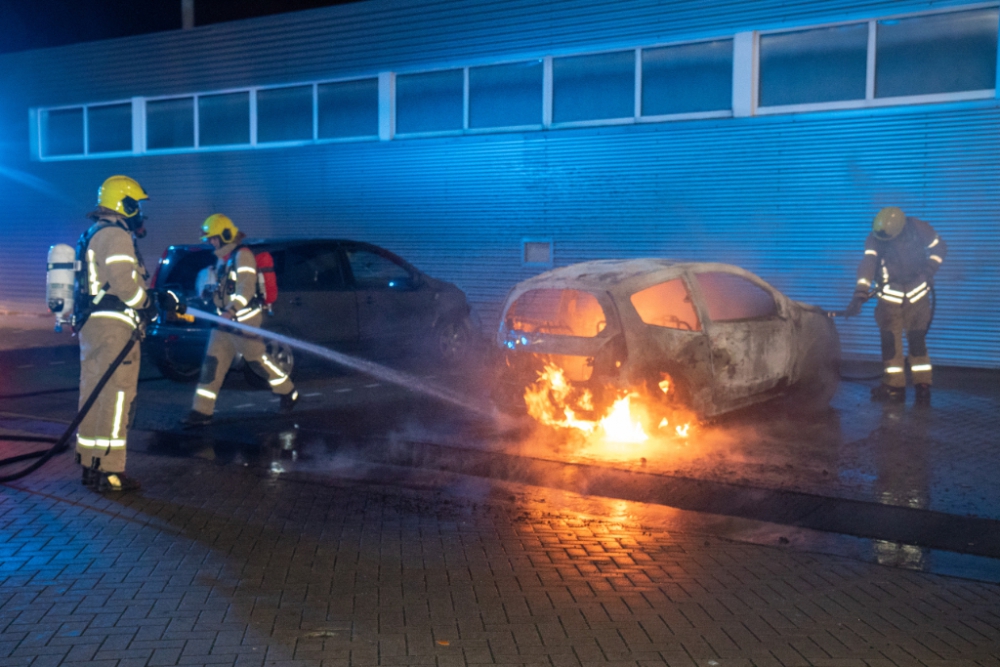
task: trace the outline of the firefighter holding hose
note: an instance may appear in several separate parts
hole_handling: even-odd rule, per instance
[[[78,241],[74,329],[79,332],[81,364],[80,401],[81,408],[102,376],[140,327],[155,316],[156,311],[147,288],[148,275],[135,241],[145,235],[141,203],[149,197],[138,182],[126,176],[116,175],[106,179],[99,189],[97,207],[86,216],[94,222]],[[135,344],[119,365],[80,424],[77,435],[76,458],[83,468],[82,483],[100,491],[122,492],[139,488],[138,482],[125,474],[127,431],[134,414],[140,359],[140,345]]]
[[[266,303],[265,295],[261,293],[257,260],[249,247],[241,244],[245,237],[229,217],[218,213],[208,217],[203,224],[201,239],[212,245],[219,260],[216,271],[219,281],[212,300],[223,318],[260,328],[262,317],[262,310]],[[216,328],[211,333],[191,411],[181,424],[185,427],[203,426],[211,423],[219,390],[236,354],[241,354],[246,362],[260,375],[267,378],[273,392],[280,396],[280,407],[283,412],[290,412],[298,400],[299,396],[290,377],[267,356],[264,340],[256,337]]]
[[[932,368],[926,345],[926,336],[932,316],[931,297],[933,276],[942,264],[947,252],[947,245],[930,224],[918,218],[906,215],[898,207],[885,207],[878,212],[865,243],[865,253],[858,267],[855,292],[845,314],[849,317],[859,314],[864,303],[872,294],[879,299],[875,312],[875,318],[880,331],[883,372],[881,384],[871,391],[872,400],[898,402],[905,401],[905,362],[908,358],[917,405],[930,405]],[[905,331],[909,356],[903,357],[903,335]]]

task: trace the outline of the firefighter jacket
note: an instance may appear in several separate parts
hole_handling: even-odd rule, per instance
[[[82,290],[88,298],[86,310],[90,317],[119,319],[134,328],[140,323],[139,311],[149,308],[151,303],[147,288],[148,274],[136,247],[133,234],[119,222],[101,219],[85,233],[82,250],[81,269],[86,279],[86,287]]]
[[[222,256],[220,267],[217,271],[219,278],[218,288],[214,296],[214,303],[221,312],[230,312],[236,321],[243,322],[261,313],[261,306],[258,294],[257,266],[253,252],[245,246],[230,248],[224,247],[219,251]]]
[[[941,265],[947,253],[947,245],[930,224],[918,218],[907,217],[903,230],[893,239],[883,240],[870,233],[865,241],[865,254],[858,266],[855,296],[865,296],[874,285],[878,298],[890,304],[914,303],[925,297],[929,290],[931,279]]]

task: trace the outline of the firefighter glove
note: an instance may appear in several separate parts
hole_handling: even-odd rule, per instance
[[[186,304],[180,300],[179,296],[171,290],[165,289],[156,291],[156,301],[161,311],[168,315],[175,314],[184,314],[186,311]]]
[[[154,322],[158,319],[159,312],[154,302],[150,300],[150,303],[147,307],[137,310],[137,314],[141,319],[144,325],[148,325]]]
[[[853,317],[860,314],[862,307],[866,301],[865,297],[858,295],[859,296],[854,296],[845,310],[845,317]]]

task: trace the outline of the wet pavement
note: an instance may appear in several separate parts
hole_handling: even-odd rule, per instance
[[[234,377],[222,392],[215,424],[193,433],[176,428],[191,403],[191,387],[167,382],[146,366],[128,468],[145,482],[141,494],[106,499],[84,490],[67,455],[0,494],[0,665],[87,664],[572,665],[1000,665],[1000,588],[988,582],[1000,581],[1000,451],[1000,375],[993,372],[941,368],[932,407],[870,404],[867,382],[842,382],[829,411],[815,412],[781,401],[691,429],[690,438],[663,438],[640,448],[601,450],[580,446],[515,418],[482,419],[393,386],[326,367],[303,369],[298,386],[304,397],[293,416],[278,415],[276,400]],[[75,406],[73,349],[0,351],[5,370],[0,426],[7,432],[58,434]],[[437,369],[416,367],[413,373],[478,401],[485,388]],[[845,372],[865,376],[872,366],[855,365]]]

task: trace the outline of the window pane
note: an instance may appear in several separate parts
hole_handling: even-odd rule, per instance
[[[199,146],[208,146],[242,144],[248,144],[250,140],[249,115],[249,92],[237,93],[199,97],[198,119],[199,133]]]
[[[408,133],[459,130],[463,128],[463,101],[464,75],[461,69],[416,74],[398,75],[396,82],[396,120],[398,133]]]
[[[258,143],[303,140],[311,140],[313,135],[313,107],[312,86],[299,86],[301,87],[261,90],[257,90],[257,139]]]
[[[731,274],[718,272],[697,273],[696,278],[711,320],[717,322],[767,317],[777,315],[777,307],[771,295],[764,289],[744,278]]]
[[[998,8],[895,20],[879,21],[877,28],[876,67],[876,97],[889,97],[991,89],[995,88],[998,29]]]
[[[356,286],[361,289],[384,288],[406,289],[413,286],[412,277],[409,270],[389,258],[368,250],[348,250],[346,253]]]
[[[193,98],[183,98],[147,102],[146,109],[147,131],[147,149],[189,148],[194,146]]]
[[[604,330],[606,323],[606,316],[596,297],[590,293],[571,289],[536,289],[524,293],[508,309],[505,319],[505,327],[509,330],[515,330],[527,333],[541,333],[585,337],[594,337]]]
[[[43,111],[41,120],[42,124],[42,156],[78,155],[84,153],[83,126],[83,107],[78,108]]]
[[[343,280],[337,251],[328,247],[318,247],[298,246],[286,251],[280,275],[279,288],[291,291],[326,290],[343,288]]]
[[[132,107],[130,103],[116,105],[98,106],[92,106],[88,108],[88,153],[100,153],[132,150]]]
[[[634,113],[635,59],[633,50],[614,53],[557,58],[553,60],[553,122],[562,122],[632,117]]]
[[[826,102],[861,99],[865,98],[867,59],[868,25],[864,23],[797,32],[763,35],[760,39],[760,106],[769,106]]]
[[[543,62],[537,60],[528,62],[469,68],[469,84],[470,128],[503,127],[530,125],[542,124]]]
[[[733,43],[731,39],[642,50],[642,114],[648,116],[732,109]]]
[[[378,79],[366,79],[361,80],[318,85],[318,137],[323,138],[340,138],[378,135]]]
[[[643,290],[632,295],[630,300],[644,323],[661,327],[691,331],[700,331],[701,327],[691,299],[682,279],[675,279]]]

